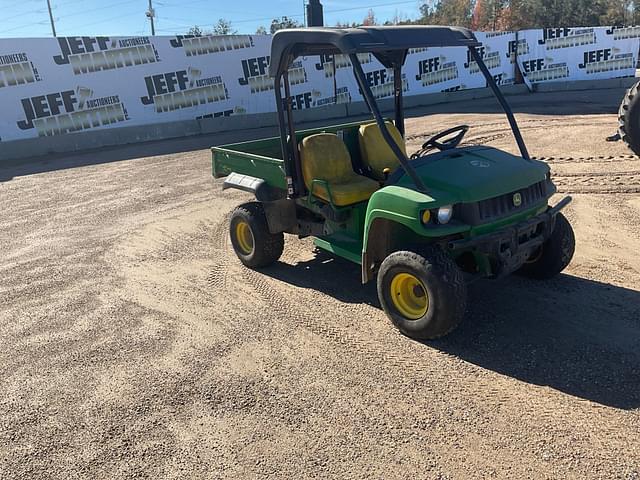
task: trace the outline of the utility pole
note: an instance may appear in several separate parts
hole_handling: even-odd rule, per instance
[[[304,20],[303,25],[306,26],[307,26],[307,5],[306,0],[303,0],[303,14]]]
[[[55,28],[54,19],[52,13],[51,5],[50,0],[47,0],[48,13],[49,13],[50,20],[53,36],[54,37],[56,37],[56,32]]]
[[[152,5],[152,0],[149,0],[148,3],[149,7],[147,13],[146,11],[146,15],[150,20],[151,28],[151,32],[152,36],[155,36],[155,29],[154,22],[155,12]]]

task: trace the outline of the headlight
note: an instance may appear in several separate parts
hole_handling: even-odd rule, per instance
[[[447,205],[439,208],[437,213],[437,217],[438,223],[443,224],[445,224],[449,222],[452,216],[453,212],[453,205]]]
[[[421,220],[423,224],[428,224],[431,218],[431,214],[430,210],[424,210],[421,215]]]

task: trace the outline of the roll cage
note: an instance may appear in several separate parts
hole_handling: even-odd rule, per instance
[[[357,55],[359,53],[371,53],[385,67],[393,70],[394,80],[394,123],[404,137],[404,120],[401,71],[410,48],[439,47],[466,47],[479,68],[506,115],[522,157],[531,160],[513,113],[476,48],[481,45],[470,30],[458,27],[438,26],[404,26],[399,27],[364,27],[344,29],[328,28],[308,28],[280,30],[274,34],[271,47],[270,75],[273,76],[282,151],[289,198],[303,196],[306,190],[304,183],[295,133],[288,70],[297,57],[326,54],[343,54],[349,57],[357,83],[368,107],[381,131],[383,138],[397,157],[402,167],[412,180],[418,190],[426,192],[426,187],[406,156],[394,141],[386,126],[375,98],[369,86]],[[281,94],[284,86],[284,100]]]

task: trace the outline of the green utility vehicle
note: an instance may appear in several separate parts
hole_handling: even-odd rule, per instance
[[[376,279],[381,307],[400,331],[414,338],[431,339],[443,336],[456,327],[464,316],[468,282],[481,277],[499,278],[513,272],[540,279],[552,278],[568,265],[574,252],[573,228],[559,211],[572,200],[568,196],[552,207],[547,202],[557,190],[551,181],[548,165],[530,158],[512,112],[476,49],[480,44],[469,29],[435,26],[408,26],[404,27],[367,27],[348,29],[316,28],[283,30],[274,34],[271,50],[270,75],[273,79],[281,136],[213,148],[213,175],[225,178],[223,188],[234,188],[253,193],[257,200],[237,207],[230,219],[230,237],[237,256],[249,268],[263,268],[278,260],[284,249],[283,233],[315,237],[316,246],[361,265],[363,283]],[[409,48],[466,47],[505,111],[521,155],[517,156],[488,146],[459,146],[469,126],[454,126],[430,138],[419,151],[409,156],[405,147],[401,71]],[[337,54],[348,56],[360,90],[375,121],[351,123],[301,131],[295,130],[288,70],[298,56],[324,55],[334,59]],[[395,115],[392,121],[383,119],[357,54],[371,54],[393,73]]]

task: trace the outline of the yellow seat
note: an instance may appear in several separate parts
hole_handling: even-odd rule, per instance
[[[400,165],[397,157],[384,139],[379,127],[376,123],[365,124],[359,127],[359,140],[361,159],[365,167],[369,167],[373,177],[381,181],[385,180],[383,170],[388,167],[392,172]],[[394,124],[390,122],[385,123],[391,135],[404,154],[406,155],[406,148],[404,140],[399,131]]]
[[[369,178],[356,174],[353,170],[350,155],[343,141],[334,134],[321,133],[305,137],[299,144],[300,157],[305,184],[310,192],[314,195],[338,206],[344,206],[367,200],[380,186],[377,182]]]

